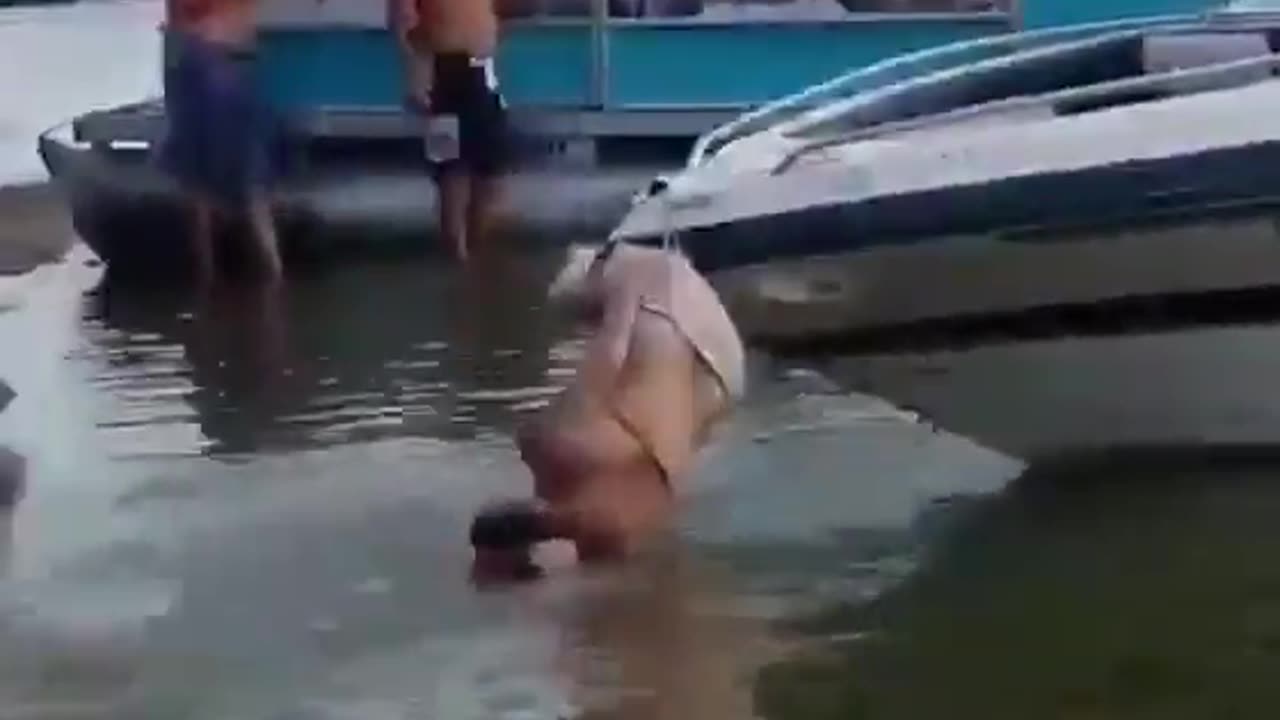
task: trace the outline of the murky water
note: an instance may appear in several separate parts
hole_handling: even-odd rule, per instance
[[[142,296],[93,288],[98,273],[74,259],[24,279],[21,307],[0,315],[0,371],[22,394],[0,421],[0,434],[33,461],[33,491],[17,518],[0,612],[0,706],[31,716],[146,717],[549,717],[593,707],[615,717],[741,717],[750,710],[749,671],[782,642],[767,621],[807,607],[877,592],[898,579],[920,542],[916,516],[936,498],[997,489],[1016,467],[967,443],[917,427],[877,401],[830,392],[816,379],[757,362],[752,397],[709,455],[686,499],[678,541],[624,570],[587,575],[570,572],[523,590],[479,592],[466,581],[465,525],[478,505],[494,496],[528,494],[528,481],[510,443],[513,427],[563,385],[579,341],[538,306],[557,257],[518,256],[463,276],[422,265],[361,267],[296,282],[280,295],[228,294],[205,306],[181,296]]]
[[[51,719],[618,718],[1090,717],[1271,717],[1276,660],[1274,470],[1209,464],[1084,469],[1028,478],[1008,488],[1019,465],[913,422],[878,400],[842,392],[822,378],[753,356],[751,393],[684,492],[679,530],[669,542],[625,568],[588,573],[569,570],[521,588],[478,590],[467,581],[466,523],[491,497],[527,494],[529,482],[511,444],[512,429],[562,387],[581,341],[541,307],[541,293],[558,257],[522,253],[464,275],[419,263],[351,267],[295,280],[279,295],[228,292],[207,303],[179,294],[140,294],[99,287],[100,273],[78,248],[66,262],[0,282],[0,375],[21,393],[0,419],[0,439],[31,459],[31,493],[15,517],[0,521],[0,719]],[[153,90],[157,2],[128,2],[0,11],[0,97],[24,100],[0,106],[0,183],[37,178],[34,133],[88,107],[133,100]],[[834,606],[850,607],[800,631],[783,622]],[[814,637],[834,641],[829,652],[789,659]]]
[[[232,291],[203,304],[183,295],[136,295],[98,286],[100,274],[77,249],[66,262],[0,282],[0,373],[20,394],[0,419],[0,439],[29,457],[32,491],[5,530],[0,602],[0,718],[550,718],[586,713],[635,718],[750,717],[750,670],[783,642],[768,621],[800,608],[876,592],[899,578],[918,546],[915,517],[933,498],[1000,487],[1012,465],[959,440],[918,428],[874,400],[837,394],[813,379],[758,363],[752,397],[714,448],[686,497],[681,530],[669,545],[625,569],[595,574],[567,573],[526,589],[481,592],[467,582],[466,523],[486,499],[529,493],[529,481],[511,445],[512,429],[563,385],[579,341],[542,311],[539,301],[557,257],[520,256],[465,276],[419,264],[354,268],[299,280],[276,296]],[[0,121],[0,183],[36,179],[35,133],[88,108],[135,100],[154,91],[158,2],[126,2],[0,12],[0,91],[9,99]]]
[[[1273,560],[1280,537],[1275,520],[1280,494],[1274,462],[1225,461],[1188,454],[1156,462],[1034,473],[1000,494],[976,501],[947,528],[910,579],[867,605],[844,607],[817,617],[811,628],[840,641],[826,651],[771,666],[760,674],[759,711],[772,720],[895,719],[953,717],[1010,720],[1035,717],[1130,719],[1272,718],[1280,696],[1275,680],[1280,665],[1280,579]]]

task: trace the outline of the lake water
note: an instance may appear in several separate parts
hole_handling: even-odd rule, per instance
[[[480,590],[468,583],[465,529],[474,510],[493,497],[527,494],[530,482],[512,447],[512,430],[563,386],[581,340],[542,308],[542,292],[559,259],[555,254],[519,253],[460,274],[428,263],[370,264],[299,278],[278,294],[225,293],[214,302],[105,287],[82,247],[64,261],[0,283],[0,373],[20,394],[0,419],[0,439],[31,460],[32,493],[0,535],[0,718],[17,719],[637,718],[1014,717],[1140,717],[1154,707],[1252,715],[1276,707],[1266,694],[1277,577],[1269,555],[1277,493],[1269,470],[1202,468],[1100,470],[1008,484],[1021,465],[925,426],[874,398],[843,392],[823,377],[753,355],[750,395],[717,440],[684,495],[677,534],[628,567],[588,573],[564,571],[528,587]],[[148,1],[0,11],[0,182],[39,179],[34,133],[89,107],[133,100],[154,88],[158,5]],[[831,607],[851,608],[799,629],[788,622]],[[838,642],[822,660],[805,661],[813,640]],[[876,631],[897,643],[857,645]]]
[[[420,707],[418,717],[553,717],[565,707],[603,708],[627,717],[738,717],[749,700],[749,670],[785,641],[767,622],[807,608],[880,591],[909,568],[921,538],[916,516],[942,497],[996,490],[1017,466],[963,441],[922,428],[876,400],[831,392],[819,379],[757,361],[751,397],[712,450],[687,496],[678,540],[624,571],[561,575],[531,588],[482,594],[467,582],[466,522],[481,503],[496,496],[528,494],[528,481],[510,443],[513,427],[561,386],[579,345],[538,307],[556,257],[528,256],[463,275],[416,265],[363,267],[295,283],[280,297],[224,296],[207,308],[181,296],[136,296],[108,289],[89,293],[97,273],[75,258],[26,278],[21,307],[0,315],[4,347],[0,371],[21,394],[0,421],[0,437],[30,456],[34,490],[17,517],[1,613],[0,698],[29,709],[88,703],[95,717],[383,717]]]
[[[751,669],[787,643],[769,621],[799,609],[875,592],[902,575],[918,544],[914,518],[934,498],[998,488],[1014,464],[953,438],[917,427],[877,401],[834,393],[821,381],[758,361],[752,397],[708,457],[687,500],[679,538],[640,563],[612,573],[564,576],[520,590],[480,592],[467,582],[466,524],[478,505],[496,496],[528,494],[528,480],[510,442],[514,427],[562,385],[579,343],[539,306],[558,256],[526,254],[464,276],[423,263],[355,268],[299,280],[278,297],[229,294],[206,306],[182,295],[141,295],[98,286],[101,274],[78,247],[64,263],[0,282],[0,373],[21,395],[0,418],[0,438],[31,461],[32,491],[9,529],[0,611],[0,716],[30,718],[555,717],[594,711],[613,717],[741,717],[751,709]],[[32,142],[35,133],[88,107],[144,97],[152,87],[155,4],[88,4],[0,14],[0,46],[50,69],[21,111],[5,111],[3,143],[9,182],[39,178]],[[26,76],[4,62],[6,97],[27,87]]]

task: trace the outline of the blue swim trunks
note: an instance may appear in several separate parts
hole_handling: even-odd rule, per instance
[[[258,94],[251,53],[238,48],[219,45],[188,34],[174,32],[167,37],[164,84],[167,131],[159,153],[160,165],[184,186],[229,206],[242,207],[252,191],[266,188],[275,180],[280,163],[278,129],[274,117]]]

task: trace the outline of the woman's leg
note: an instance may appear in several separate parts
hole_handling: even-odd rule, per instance
[[[268,284],[276,284],[283,278],[283,265],[280,254],[278,237],[269,197],[265,188],[257,187],[250,190],[249,206],[248,211],[255,250]]]
[[[189,243],[196,283],[203,288],[212,284],[215,272],[214,234],[216,203],[215,165],[210,159],[216,152],[212,132],[217,105],[211,78],[210,55],[198,39],[175,32],[166,42],[167,59],[164,74],[164,98],[168,128],[159,153],[160,166],[177,180],[190,214]]]

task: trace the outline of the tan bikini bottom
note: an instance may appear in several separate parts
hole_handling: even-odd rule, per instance
[[[539,488],[539,496],[574,493],[578,478],[601,473],[634,473],[641,469],[633,463],[644,462],[645,468],[656,470],[669,490],[678,472],[699,445],[700,427],[690,427],[688,441],[681,430],[662,441],[641,430],[642,426],[669,427],[673,421],[696,425],[696,408],[686,408],[686,416],[667,416],[669,406],[648,403],[655,390],[646,377],[637,377],[628,382],[627,373],[648,371],[625,366],[619,395],[633,394],[633,398],[587,396],[573,388],[567,389],[550,410],[521,432],[519,443],[523,457],[543,486]],[[687,339],[668,314],[643,307],[654,314],[637,322],[651,322],[654,316],[661,318],[688,344]],[[691,372],[715,374],[695,351],[696,362],[690,365]],[[687,381],[690,392],[698,392],[698,378],[692,377]],[[715,403],[723,401],[723,387],[717,382]],[[685,383],[677,376],[660,377],[663,382]],[[682,390],[668,388],[662,395],[677,397]],[[635,332],[655,332],[657,328],[649,327]],[[688,403],[698,403],[698,398],[688,397]],[[624,407],[638,408],[632,412],[623,412]],[[642,421],[648,413],[649,423]],[[630,356],[627,365],[636,359]]]

